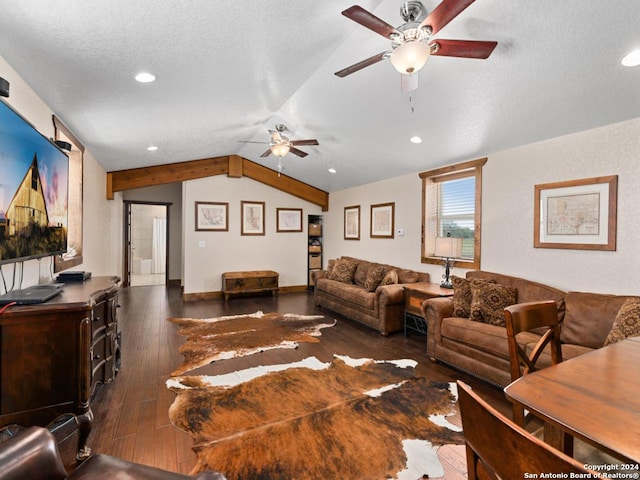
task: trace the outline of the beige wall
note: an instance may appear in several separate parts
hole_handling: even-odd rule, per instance
[[[482,268],[537,280],[567,290],[636,294],[640,291],[639,263],[636,244],[640,234],[640,165],[640,118],[629,121],[488,155],[489,160],[484,168]],[[442,273],[441,266],[420,264],[421,184],[417,172],[428,168],[416,164],[416,173],[332,193],[330,197],[330,211],[322,213],[319,207],[246,178],[232,179],[223,175],[184,183],[182,194],[182,250],[171,254],[175,261],[180,255],[184,293],[220,291],[220,273],[231,270],[272,269],[281,272],[280,284],[285,286],[306,285],[307,239],[306,225],[303,233],[276,233],[275,215],[276,207],[303,208],[305,221],[308,214],[323,214],[325,221],[325,261],[340,255],[350,255],[429,272],[437,282]],[[618,222],[618,247],[615,252],[533,249],[533,190],[535,184],[594,177],[613,174],[619,175]],[[95,275],[122,274],[122,194],[113,201],[105,200],[106,173],[91,153],[85,153],[84,185],[84,264],[73,268],[89,270]],[[48,137],[53,134],[50,110],[0,56],[0,72],[11,84],[10,104]],[[229,201],[230,213],[229,232],[194,232],[194,201]],[[404,236],[395,235],[394,239],[369,239],[370,204],[396,202],[395,226],[404,230]],[[266,236],[256,237],[240,236],[240,200],[266,201]],[[344,206],[361,205],[361,241],[343,240],[343,220]],[[25,262],[24,287],[50,276],[49,260]],[[9,272],[11,267],[5,265],[2,271]],[[454,268],[454,274],[465,273]]]
[[[107,275],[121,275],[122,269],[121,255],[122,235],[121,217],[122,208],[121,195],[117,195],[116,200],[106,201],[106,173],[89,150],[84,154],[83,195],[84,220],[83,225],[83,264],[72,268],[76,270],[89,270],[94,276]],[[33,91],[6,61],[0,56],[0,75],[10,82],[10,97],[4,100],[38,129],[44,136],[53,137],[54,133],[51,110]],[[24,275],[21,287],[24,287],[52,280],[51,257],[38,260],[27,261],[24,265]],[[7,276],[13,269],[13,265],[3,265],[3,271]]]
[[[184,259],[183,283],[186,294],[221,290],[221,274],[226,271],[261,270],[275,270],[280,274],[279,286],[301,286],[307,284],[307,249],[308,243],[306,221],[308,214],[322,214],[320,207],[283,192],[247,178],[231,178],[221,175],[213,177],[185,182],[183,187]],[[229,232],[195,231],[195,201],[229,202]],[[241,200],[265,202],[265,236],[241,236],[240,231]],[[276,208],[303,208],[303,232],[276,233]]]
[[[482,269],[529,278],[567,290],[639,295],[640,279],[637,273],[640,263],[637,246],[640,235],[640,119],[633,120],[489,155],[483,174]],[[325,260],[341,255],[350,255],[430,272],[433,281],[438,281],[444,270],[437,265],[420,265],[421,183],[418,173],[332,193],[330,200],[331,209],[325,219],[327,228]],[[615,252],[545,249],[533,248],[533,207],[534,185],[544,183],[595,177],[618,174],[618,209],[617,248]],[[396,228],[404,228],[405,236],[388,240],[369,238],[369,205],[396,201]],[[352,205],[360,205],[362,210],[361,241],[343,241],[343,208]],[[454,268],[453,274],[461,275],[465,272]]]

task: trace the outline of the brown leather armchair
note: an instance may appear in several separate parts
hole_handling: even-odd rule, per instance
[[[53,436],[47,429],[39,427],[30,427],[12,438],[0,443],[0,480],[88,480],[131,480],[135,479],[146,480],[178,480],[182,479],[215,480],[226,480],[221,473],[209,471],[203,472],[196,477],[188,476],[122,460],[108,455],[97,454],[91,456],[68,476],[66,472]]]

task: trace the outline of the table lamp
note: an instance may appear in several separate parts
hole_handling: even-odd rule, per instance
[[[453,237],[452,238],[448,232],[446,237],[436,237],[434,257],[442,257],[444,260],[445,273],[443,276],[443,281],[440,286],[443,288],[453,288],[450,279],[450,271],[455,261],[455,259],[460,257],[462,252],[462,238]]]

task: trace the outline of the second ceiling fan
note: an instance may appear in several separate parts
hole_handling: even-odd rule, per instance
[[[309,154],[295,147],[300,146],[308,146],[319,145],[319,143],[316,139],[300,140],[291,140],[283,134],[288,128],[282,124],[276,124],[276,130],[269,130],[271,138],[269,144],[269,148],[260,157],[262,158],[267,157],[273,153],[276,156],[281,158],[288,153],[291,153],[300,157],[305,157]]]
[[[456,40],[439,39],[431,40],[433,36],[476,0],[443,0],[429,15],[421,2],[413,0],[401,5],[401,15],[405,23],[396,28],[359,6],[355,5],[343,11],[343,15],[378,34],[391,40],[391,50],[382,52],[339,71],[334,73],[339,77],[344,77],[387,58],[400,73],[410,75],[420,70],[431,55],[483,59],[487,59],[498,44],[494,41]]]

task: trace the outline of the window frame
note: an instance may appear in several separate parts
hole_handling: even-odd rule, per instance
[[[80,213],[75,216],[69,215],[67,228],[69,233],[73,225],[75,232],[76,230],[80,238],[75,238],[77,255],[69,259],[65,259],[60,255],[54,256],[54,274],[83,263],[83,185],[84,181],[83,177],[84,155],[85,147],[57,116],[52,115],[52,120],[54,127],[54,140],[61,140],[69,142],[72,147],[72,151],[69,155],[76,155],[76,161],[70,158],[70,169],[75,169],[72,175],[80,180],[80,184],[76,186],[77,190],[77,197],[74,205],[70,205],[73,201],[72,196],[69,197],[69,212],[74,211]]]
[[[482,168],[487,161],[486,157],[478,159],[419,173],[419,177],[422,179],[422,201],[421,210],[422,218],[421,241],[421,263],[432,264],[442,264],[442,258],[427,254],[427,227],[426,223],[427,207],[427,193],[429,184],[469,177],[475,177],[474,248],[474,256],[473,261],[461,259],[456,259],[455,263],[457,267],[469,269],[480,269],[481,261],[482,187]]]

